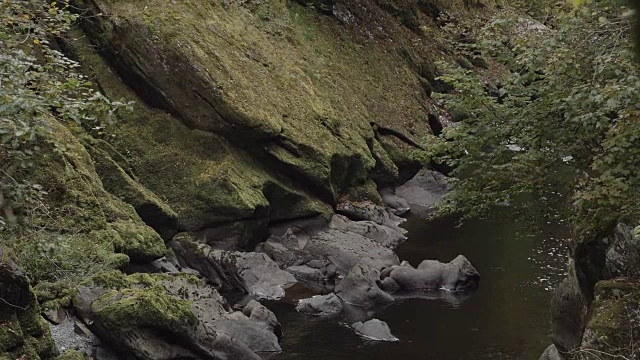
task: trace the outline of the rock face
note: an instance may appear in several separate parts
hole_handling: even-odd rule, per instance
[[[616,357],[630,359],[638,359],[640,355],[640,314],[640,284],[639,280],[618,279],[598,282],[594,291],[595,298],[591,305],[592,311],[591,317],[585,328],[581,345],[581,353],[585,354],[585,359],[599,359],[601,352],[611,354],[608,358]]]
[[[409,181],[396,189],[395,194],[400,197],[406,199],[409,205],[411,213],[417,216],[423,217],[427,217],[435,211],[436,207],[442,200],[447,191],[447,180],[445,176],[438,172],[426,169],[422,169]]]
[[[384,341],[398,341],[399,339],[392,335],[390,329],[386,323],[380,320],[376,319],[372,319],[363,323],[361,322],[357,322],[351,325],[358,334],[366,338],[371,340]]]
[[[5,260],[2,248],[0,250],[0,358],[7,359],[32,359],[36,360],[53,358],[57,353],[47,324],[40,314],[40,308],[34,293],[24,273],[12,262]]]
[[[260,305],[252,304],[245,311],[248,316],[241,312],[232,312],[226,302],[215,289],[188,275],[151,275],[139,274],[127,276],[112,273],[96,277],[92,285],[81,287],[74,303],[76,310],[93,332],[109,344],[125,358],[132,356],[141,360],[198,359],[217,359],[222,358],[245,359],[261,359],[256,353],[280,351],[276,333],[277,322],[274,315]]]
[[[583,237],[576,242],[573,259],[568,276],[555,292],[551,305],[552,319],[552,337],[555,346],[560,355],[565,357],[576,353],[585,359],[599,359],[603,353],[607,359],[617,357],[632,359],[638,358],[640,353],[636,344],[640,343],[640,338],[636,337],[640,330],[640,300],[640,288],[638,284],[640,277],[640,263],[638,239],[628,225],[619,223],[606,232],[591,238]]]
[[[587,301],[581,291],[575,276],[572,271],[569,276],[561,283],[555,291],[551,303],[551,313],[552,317],[551,336],[557,350],[563,353],[567,353],[576,348],[580,345],[581,338],[587,315]]]
[[[390,267],[382,271],[381,279],[388,282],[382,286],[395,288],[394,282],[397,285],[397,290],[405,291],[409,291],[436,289],[442,289],[452,291],[467,291],[475,288],[479,285],[480,276],[478,272],[464,256],[460,255],[448,263],[444,263],[434,260],[424,260],[416,269],[408,264]],[[388,279],[394,280],[392,282],[387,280]]]
[[[176,254],[182,264],[198,271],[220,290],[238,290],[262,299],[278,299],[284,296],[286,287],[293,285],[297,281],[291,273],[281,270],[277,264],[264,253],[256,252],[249,253],[219,250],[214,250],[207,245],[194,242],[188,237],[177,236],[169,244]]]

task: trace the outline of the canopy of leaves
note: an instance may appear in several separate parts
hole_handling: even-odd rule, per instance
[[[575,9],[557,11],[546,26],[506,10],[501,17],[484,26],[478,34],[480,41],[476,46],[485,54],[490,54],[498,71],[491,73],[481,73],[445,64],[446,74],[441,78],[455,86],[454,93],[442,95],[441,99],[448,107],[469,114],[469,119],[446,129],[437,141],[429,141],[430,151],[437,161],[445,161],[455,167],[454,174],[460,179],[453,184],[454,190],[443,207],[444,212],[463,211],[471,216],[481,214],[497,203],[530,206],[515,200],[525,195],[543,199],[555,198],[557,203],[565,201],[564,194],[571,194],[577,222],[596,226],[621,217],[638,219],[640,214],[640,80],[637,63],[634,58],[631,31],[634,25],[633,11],[613,1],[593,1]]]

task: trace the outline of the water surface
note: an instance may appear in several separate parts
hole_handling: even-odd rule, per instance
[[[395,343],[373,342],[362,339],[346,326],[347,319],[313,317],[295,312],[292,304],[269,304],[282,324],[284,335],[281,344],[284,351],[274,359],[415,359],[463,360],[480,359],[537,359],[549,342],[549,306],[552,290],[564,276],[566,258],[562,239],[567,236],[565,225],[545,223],[534,225],[514,220],[506,213],[493,219],[471,221],[458,228],[453,220],[430,222],[421,219],[411,219],[403,225],[408,231],[409,240],[396,249],[401,260],[407,260],[415,267],[425,258],[448,262],[459,254],[465,254],[481,274],[480,289],[463,297],[455,297],[445,293],[424,294],[429,298],[399,300],[376,313],[375,317],[387,322],[392,332],[400,341]]]

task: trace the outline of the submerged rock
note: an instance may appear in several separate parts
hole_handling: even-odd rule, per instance
[[[479,283],[480,276],[478,272],[464,256],[460,255],[448,263],[444,263],[434,260],[424,260],[416,269],[408,264],[403,264],[399,266],[393,266],[383,270],[381,278],[384,282],[388,278],[392,279],[401,291],[427,290],[432,289],[442,289],[452,291],[464,291],[473,289],[477,287]],[[392,288],[396,286],[388,282],[382,286]]]
[[[365,322],[357,322],[351,325],[354,329],[359,335],[371,340],[382,341],[399,341],[399,339],[392,335],[389,326],[384,322],[380,320],[376,319],[372,319]]]
[[[342,311],[342,301],[333,293],[326,295],[320,295],[314,296],[310,298],[300,300],[297,306],[296,305],[296,310],[303,313],[314,315],[326,315],[338,313]]]
[[[266,253],[254,252],[249,253],[232,251],[214,250],[207,245],[194,242],[188,237],[177,236],[169,244],[183,264],[198,271],[218,288],[225,290],[239,290],[263,299],[278,299],[283,297],[285,293],[284,289],[297,281],[291,273],[282,270]]]
[[[437,206],[442,200],[448,189],[446,176],[436,171],[430,170],[423,168],[409,181],[396,189],[395,194],[400,197],[406,199],[409,204],[411,214],[422,217],[427,217],[436,211]]]

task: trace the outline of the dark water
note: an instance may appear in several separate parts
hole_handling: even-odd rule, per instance
[[[284,337],[281,343],[284,352],[274,359],[455,359],[537,359],[549,342],[549,303],[552,290],[563,276],[565,267],[565,253],[562,239],[567,236],[565,227],[560,224],[542,224],[536,226],[513,220],[506,214],[495,219],[469,222],[457,229],[454,222],[445,220],[430,223],[420,219],[411,219],[403,225],[408,231],[409,240],[396,250],[400,258],[416,266],[425,258],[448,262],[460,253],[466,255],[481,274],[480,289],[463,298],[437,293],[426,294],[434,299],[412,299],[400,300],[376,313],[375,317],[389,323],[392,333],[401,340],[395,343],[373,342],[362,339],[343,323],[347,319],[312,317],[295,312],[292,304],[275,304],[269,305],[283,325]]]

